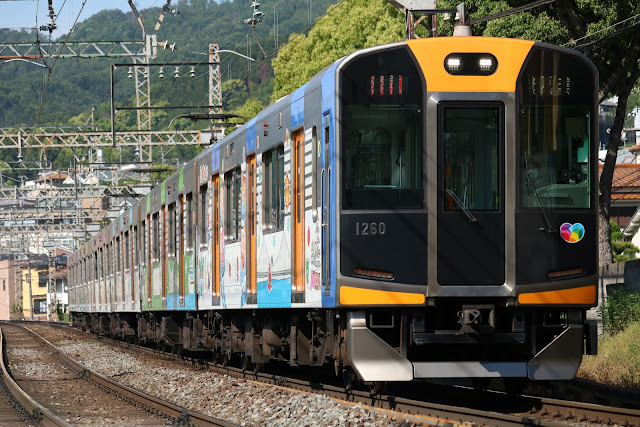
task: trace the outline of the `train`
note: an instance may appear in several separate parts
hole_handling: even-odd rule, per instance
[[[598,71],[588,58],[576,51],[535,41],[484,37],[442,37],[403,41],[359,50],[332,63],[294,92],[278,100],[187,163],[69,256],[69,302],[74,325],[95,333],[177,351],[209,352],[216,361],[258,371],[276,360],[293,367],[323,366],[346,380],[371,384],[441,378],[564,380],[573,378],[584,354],[597,353],[596,327],[585,314],[598,303],[598,157]]]

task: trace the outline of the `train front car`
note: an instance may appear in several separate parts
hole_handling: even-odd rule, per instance
[[[347,312],[347,345],[350,364],[364,381],[406,381],[418,378],[467,377],[519,377],[533,379],[570,379],[576,374],[585,346],[592,353],[591,326],[586,320],[586,310],[597,303],[597,70],[584,55],[570,50],[530,41],[473,37],[457,37],[409,41],[357,52],[340,63],[337,71],[338,115],[336,188],[337,240],[336,306]]]

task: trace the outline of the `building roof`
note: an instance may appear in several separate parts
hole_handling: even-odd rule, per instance
[[[611,197],[612,201],[617,200],[640,200],[640,164],[616,164],[615,166],[612,184],[612,192]],[[601,174],[604,165],[603,164],[599,164],[599,170]]]
[[[62,172],[57,172],[38,179],[34,181],[37,182],[41,182],[53,180],[64,180],[68,178],[70,176],[66,173]]]

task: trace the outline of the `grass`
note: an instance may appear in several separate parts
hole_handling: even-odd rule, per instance
[[[640,322],[635,322],[630,324],[622,331],[612,335],[606,335],[600,338],[598,356],[584,356],[577,375],[582,378],[617,387],[626,388],[640,391]]]

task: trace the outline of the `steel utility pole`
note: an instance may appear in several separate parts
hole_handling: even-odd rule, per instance
[[[221,78],[220,71],[220,61],[219,44],[209,44],[209,105],[214,107],[210,107],[209,112],[210,115],[217,114],[222,114]],[[218,141],[222,127],[218,124],[222,122],[220,118],[216,121],[210,119],[211,143]],[[213,126],[217,123],[217,126]]]
[[[436,9],[436,0],[387,0],[393,5],[404,13],[405,17],[406,40],[420,38],[415,31],[419,25],[430,31],[430,37],[438,37],[437,26],[437,14],[459,14],[461,24],[465,24],[465,12],[464,3],[459,4],[456,9]],[[459,34],[462,35],[471,35],[469,28],[469,34]]]

